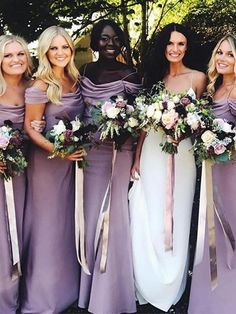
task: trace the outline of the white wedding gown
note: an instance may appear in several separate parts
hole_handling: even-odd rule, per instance
[[[130,212],[134,270],[137,298],[140,304],[148,303],[166,312],[174,304],[176,304],[182,295],[186,284],[188,265],[189,237],[191,217],[195,188],[196,174],[195,160],[191,149],[192,145],[190,138],[181,141],[178,147],[178,154],[175,155],[175,179],[174,198],[173,221],[173,250],[169,251],[165,251],[164,236],[164,215],[166,190],[167,158],[168,154],[164,153],[160,145],[163,139],[163,135],[162,131],[156,132],[151,130],[144,141],[141,155],[140,166],[140,179],[134,183],[129,193]]]

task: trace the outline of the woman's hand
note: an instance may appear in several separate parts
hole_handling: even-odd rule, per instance
[[[134,180],[139,180],[140,172],[140,160],[138,159],[137,158],[134,162],[134,163],[131,169],[131,179]]]
[[[73,161],[82,161],[83,159],[86,155],[86,151],[82,148],[80,149],[75,152],[71,154],[66,156],[65,159],[66,159]]]
[[[174,145],[174,146],[178,146],[178,145],[180,141],[181,140],[175,140],[172,136],[168,135],[167,136],[167,142]]]
[[[6,166],[1,160],[0,162],[0,173],[1,173],[5,172],[3,171],[6,170]]]
[[[46,121],[44,120],[34,120],[30,122],[31,127],[37,132],[42,133],[42,132],[44,129],[46,125]]]

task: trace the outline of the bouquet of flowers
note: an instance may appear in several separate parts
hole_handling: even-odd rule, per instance
[[[57,157],[65,158],[67,155],[71,154],[80,149],[84,150],[86,156],[86,151],[92,144],[92,134],[96,131],[96,127],[90,124],[85,126],[77,116],[72,122],[67,118],[60,119],[57,124],[53,126],[53,128],[46,133],[46,137],[50,142],[54,144],[54,149],[52,153],[47,157],[50,159]],[[78,162],[79,168],[84,168],[88,165],[86,159],[82,159],[84,160]]]
[[[6,168],[1,175],[5,180],[9,180],[13,176],[19,175],[24,172],[25,167],[26,169],[27,163],[23,151],[24,137],[22,132],[18,129],[13,129],[11,120],[4,121],[4,125],[0,127],[0,161],[4,164]]]
[[[236,144],[236,128],[234,124],[222,119],[214,118],[211,123],[206,130],[203,131],[200,135],[196,137],[193,147],[196,157],[198,165],[204,160],[210,160],[216,162],[223,162],[228,161],[232,159],[233,152],[235,152]]]
[[[138,122],[132,115],[134,110],[133,106],[129,105],[125,99],[121,96],[115,96],[104,102],[99,103],[93,108],[91,113],[93,119],[95,123],[98,127],[98,131],[101,131],[100,138],[103,141],[107,139],[114,141],[117,149],[121,149],[122,146],[127,139],[131,136],[137,136]]]
[[[149,94],[138,96],[135,101],[137,107],[135,114],[140,126],[146,130],[150,130],[152,128],[156,131],[161,128],[164,132],[166,136],[166,140],[162,146],[162,150],[168,153],[173,154],[177,153],[177,146],[180,141],[194,134],[199,134],[209,123],[212,118],[211,110],[209,104],[209,99],[194,99],[187,94],[177,94],[167,93],[161,84],[156,84],[149,93]]]

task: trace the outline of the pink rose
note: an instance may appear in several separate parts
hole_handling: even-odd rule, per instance
[[[223,144],[216,144],[214,147],[214,151],[216,155],[219,155],[225,152],[226,148]]]
[[[5,137],[0,137],[0,149],[1,149],[5,150],[7,147],[9,143],[9,138]]]
[[[168,111],[165,111],[162,115],[161,119],[162,123],[166,129],[170,129],[175,125],[178,120],[178,113],[173,109],[172,109]]]
[[[115,104],[109,101],[107,101],[101,106],[102,114],[102,115],[106,115],[108,110],[116,106],[115,105]]]

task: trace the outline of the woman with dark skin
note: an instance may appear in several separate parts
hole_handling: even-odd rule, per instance
[[[100,144],[98,149],[94,148],[88,152],[87,158],[89,165],[84,172],[84,204],[85,226],[85,244],[88,267],[91,275],[87,275],[82,270],[79,297],[79,307],[88,308],[89,312],[108,314],[131,313],[136,311],[132,262],[128,204],[128,194],[129,174],[133,159],[132,142],[130,138],[122,145],[122,150],[117,152],[112,173],[112,161],[115,153],[112,141],[105,141]],[[95,25],[91,34],[91,48],[99,54],[98,60],[83,66],[81,70],[81,88],[86,107],[85,112],[85,122],[91,121],[91,108],[99,102],[107,100],[111,97],[120,95],[129,100],[141,87],[136,71],[131,67],[116,60],[124,44],[124,34],[117,24],[110,20],[102,20]],[[111,179],[111,187],[109,195],[111,199],[110,208],[101,210],[107,187]],[[95,237],[101,235],[98,244],[98,249],[94,248]],[[99,140],[99,134],[95,134],[96,139]]]

